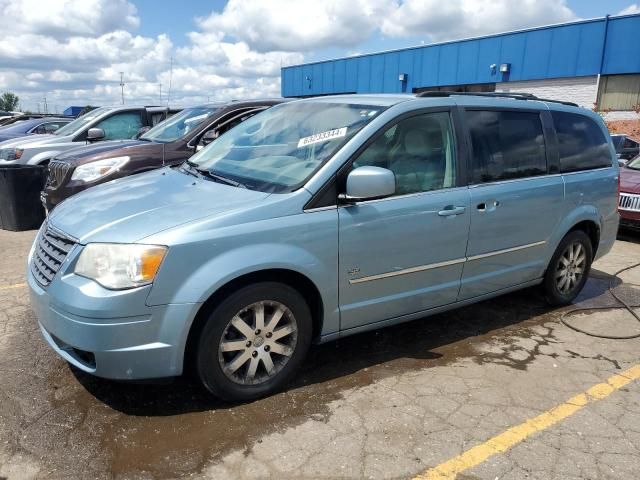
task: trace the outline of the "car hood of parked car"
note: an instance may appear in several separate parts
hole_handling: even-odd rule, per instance
[[[48,134],[43,134],[39,135],[26,135],[0,143],[0,148],[22,148],[37,147],[43,145],[68,142],[70,137],[68,136],[60,136]]]
[[[56,156],[56,160],[65,162],[76,165],[94,161],[105,158],[112,158],[118,156],[130,156],[143,154],[146,156],[157,154],[161,154],[163,144],[146,141],[134,140],[113,140],[93,143],[73,149]]]
[[[77,239],[82,243],[100,242],[132,243],[159,232],[206,217],[224,216],[260,205],[269,194],[231,186],[200,178],[169,168],[164,168],[102,184],[75,195],[57,206],[50,215],[49,220],[53,227]]]
[[[640,170],[637,170],[626,167],[621,169],[620,187],[622,191],[630,193],[635,193],[640,194]]]

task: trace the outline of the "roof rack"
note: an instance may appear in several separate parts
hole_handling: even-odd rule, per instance
[[[416,94],[416,97],[438,97],[461,96],[499,97],[502,98],[511,98],[517,100],[531,100],[555,103],[571,106],[578,107],[576,103],[564,101],[540,98],[530,93],[521,93],[515,92],[511,93],[493,92],[465,92],[443,91],[424,91]]]

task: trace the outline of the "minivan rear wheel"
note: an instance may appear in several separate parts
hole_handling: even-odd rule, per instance
[[[560,243],[546,271],[543,285],[545,290],[547,302],[553,305],[566,305],[571,303],[578,295],[586,283],[591,266],[593,251],[591,241],[587,234],[581,230],[575,230],[566,235]]]
[[[246,401],[256,399],[278,390],[291,379],[300,366],[310,346],[312,331],[312,320],[310,310],[303,297],[290,286],[275,282],[264,282],[243,287],[222,301],[211,313],[202,331],[197,347],[197,373],[204,386],[216,396],[233,401]]]

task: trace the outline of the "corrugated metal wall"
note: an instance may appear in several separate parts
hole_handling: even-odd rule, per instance
[[[391,93],[412,92],[413,88],[529,80],[602,74],[640,73],[640,15],[613,17],[608,20],[602,19],[548,27],[481,38],[413,48],[282,68],[282,96],[302,96],[335,93]],[[490,69],[491,64],[510,63],[510,73],[505,75]],[[407,82],[401,82],[398,78],[401,73],[407,74]]]

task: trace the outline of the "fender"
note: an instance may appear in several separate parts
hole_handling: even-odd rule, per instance
[[[306,277],[313,283],[321,295],[324,314],[322,335],[337,332],[339,327],[337,264],[321,260],[310,251],[295,245],[272,243],[263,243],[243,246],[221,253],[195,268],[185,276],[185,281],[177,287],[173,284],[163,284],[159,282],[154,285],[147,299],[147,305],[190,303],[202,304],[224,285],[244,275],[272,269],[283,269],[293,271]],[[182,263],[183,268],[190,269],[189,264]],[[184,252],[176,252],[176,257],[180,257]],[[170,269],[176,268],[173,261]]]
[[[40,152],[30,158],[27,162],[28,165],[38,165],[45,161],[49,160],[53,158],[61,152],[59,151],[43,151],[45,152]]]
[[[603,220],[599,214],[595,206],[587,204],[583,204],[576,207],[567,214],[563,216],[563,219],[547,242],[546,255],[546,259],[545,266],[549,263],[560,242],[575,225],[584,221],[590,221],[596,224],[602,233],[603,227]]]

